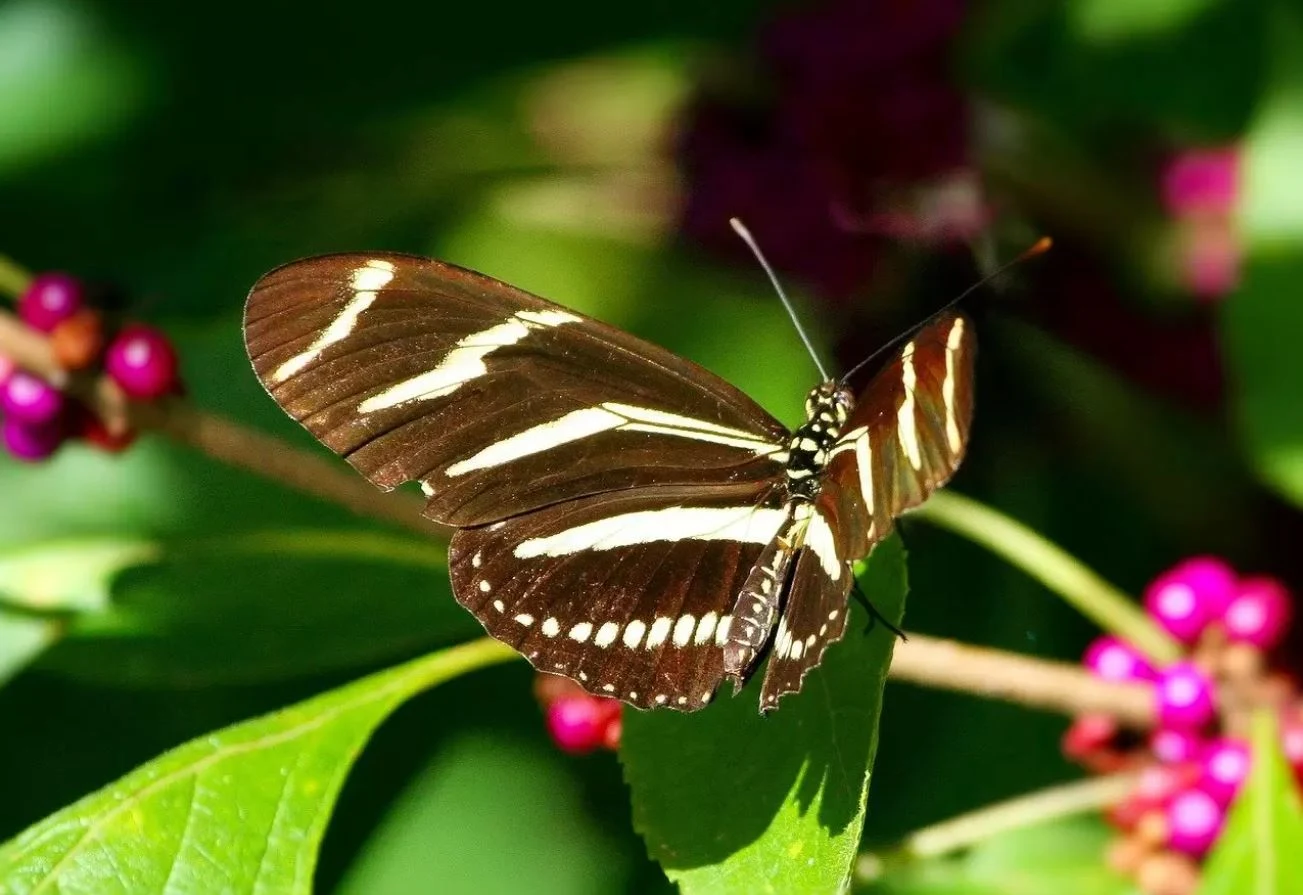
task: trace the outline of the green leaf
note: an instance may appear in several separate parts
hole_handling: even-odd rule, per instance
[[[1068,6],[1070,22],[1076,34],[1086,42],[1108,43],[1162,36],[1183,27],[1222,0],[1148,0],[1144,3],[1136,3],[1129,0],[1076,0]]]
[[[317,849],[345,774],[374,729],[394,708],[414,694],[476,668],[515,657],[515,652],[488,638],[455,647],[369,677],[288,708],[191,741],[36,824],[0,848],[0,891],[21,895],[42,891],[149,894],[157,892],[220,893],[310,893]]]
[[[889,869],[870,889],[876,895],[1041,895],[1050,892],[1060,895],[1127,895],[1134,892],[1134,883],[1106,867],[1103,854],[1113,833],[1101,819],[1076,817],[1005,832],[989,837],[962,854],[919,860],[910,860]]]
[[[1276,717],[1270,710],[1260,710],[1254,718],[1252,728],[1252,768],[1249,777],[1232,807],[1226,826],[1205,866],[1199,895],[1252,895],[1256,893],[1283,893],[1303,890],[1303,869],[1298,861],[1303,849],[1303,812],[1300,808],[1299,793],[1291,768],[1282,751]]]
[[[1303,504],[1303,410],[1298,400],[1297,384],[1303,381],[1303,355],[1292,335],[1303,331],[1303,302],[1298,301],[1298,284],[1303,281],[1303,181],[1297,175],[1297,161],[1303,149],[1303,20],[1281,8],[1272,31],[1272,57],[1277,68],[1245,145],[1245,193],[1241,225],[1249,256],[1240,289],[1222,304],[1222,321],[1240,436],[1260,478],[1297,504]]]
[[[45,658],[44,668],[98,682],[143,686],[189,686],[264,681],[391,660],[475,636],[481,628],[451,597],[444,547],[411,537],[364,531],[282,530],[224,537],[168,541],[154,547],[156,558],[121,573],[114,582],[111,613],[83,618],[73,624],[65,641]]]
[[[406,895],[421,892],[455,895],[500,892],[527,892],[531,895],[591,895],[630,891],[630,862],[612,833],[595,814],[577,774],[584,767],[540,737],[526,742],[500,731],[472,731],[441,747],[428,765],[400,795],[365,845],[336,891],[336,895]],[[510,843],[510,860],[504,860],[504,842]]]
[[[84,539],[17,548],[0,553],[0,685],[58,641],[68,628],[70,614],[102,612],[109,606],[112,582],[125,568],[153,557],[158,552],[154,545],[139,541],[123,539]]]
[[[863,825],[869,776],[876,747],[882,692],[895,638],[881,625],[865,636],[863,614],[853,611],[843,641],[829,650],[819,668],[809,674],[800,693],[786,698],[769,718],[758,715],[759,673],[738,697],[722,697],[700,713],[626,712],[620,754],[632,794],[635,826],[645,840],[651,855],[686,893],[837,892],[848,879]],[[864,591],[888,620],[898,622],[903,612],[906,578],[904,550],[895,536],[878,546],[868,563]]]
[[[36,613],[70,613],[106,610],[110,603],[110,593],[114,579],[125,569],[156,558],[160,551],[156,544],[136,539],[85,538],[76,540],[38,544],[12,549],[0,554],[0,602]]]
[[[0,686],[17,674],[50,646],[57,641],[63,630],[63,625],[59,620],[19,614],[0,609]]]

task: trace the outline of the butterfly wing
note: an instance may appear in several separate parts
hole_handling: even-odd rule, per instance
[[[952,476],[965,453],[973,410],[973,366],[975,343],[967,318],[948,313],[920,330],[872,380],[856,403],[842,435],[834,445],[819,494],[812,505],[785,603],[773,640],[760,699],[762,712],[775,708],[781,695],[798,691],[807,672],[818,665],[827,646],[841,638],[846,620],[853,561],[864,557],[888,534],[900,514],[921,503]]]
[[[252,289],[245,310],[246,345],[257,375],[278,404],[382,489],[416,479],[428,496],[427,516],[457,527],[480,525],[583,496],[644,486],[760,482],[781,475],[785,429],[746,395],[706,370],[659,347],[483,275],[432,260],[397,254],[338,254],[294,262],[265,275]]]
[[[538,670],[566,675],[596,695],[615,697],[642,708],[662,706],[691,711],[708,703],[725,672],[724,657],[736,597],[760,557],[788,516],[768,485],[745,484],[709,487],[657,486],[595,495],[557,504],[498,523],[455,532],[449,551],[454,593],[492,635],[520,651]]]
[[[890,532],[897,516],[921,503],[955,473],[966,451],[973,410],[973,366],[976,348],[971,323],[962,315],[948,312],[922,329],[871,381],[858,400],[832,452],[825,474],[824,511],[835,516],[851,558],[862,558]]]

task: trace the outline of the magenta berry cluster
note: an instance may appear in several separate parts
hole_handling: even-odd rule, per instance
[[[1184,646],[1187,652],[1180,660],[1158,668],[1130,644],[1109,634],[1089,645],[1082,662],[1093,675],[1107,680],[1148,684],[1153,688],[1158,727],[1145,736],[1125,729],[1111,716],[1100,714],[1078,717],[1063,737],[1064,753],[1100,774],[1131,768],[1139,772],[1135,790],[1110,813],[1119,834],[1109,856],[1116,868],[1134,877],[1138,890],[1149,895],[1189,895],[1198,885],[1200,865],[1221,832],[1230,806],[1249,774],[1253,760],[1246,738],[1249,714],[1255,707],[1274,706],[1280,712],[1283,748],[1299,780],[1303,782],[1303,702],[1291,678],[1269,669],[1268,653],[1281,643],[1291,620],[1293,600],[1288,588],[1275,579],[1258,576],[1241,577],[1221,559],[1195,556],[1156,577],[1144,594],[1144,607],[1151,618]]]
[[[17,300],[17,313],[23,324],[48,337],[54,360],[67,375],[60,383],[95,374],[97,365],[129,400],[152,400],[178,389],[177,355],[166,337],[156,329],[136,324],[125,325],[106,340],[101,314],[88,306],[85,288],[79,280],[65,273],[51,272],[35,276]],[[79,437],[107,450],[119,450],[131,441],[129,432],[113,431],[84,405],[42,376],[17,366],[11,359],[0,355],[0,431],[5,449],[15,458],[35,462],[51,456],[69,437]]]
[[[595,696],[586,692],[577,684],[569,679],[541,673],[536,680],[535,692],[544,710],[549,735],[559,748],[571,754],[584,754],[600,749],[614,750],[618,748],[621,734],[621,703],[617,700]]]

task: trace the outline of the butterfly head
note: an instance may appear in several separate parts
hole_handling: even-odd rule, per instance
[[[805,410],[808,423],[818,424],[820,428],[840,429],[848,418],[854,402],[854,393],[844,385],[836,381],[825,381],[809,392],[806,399]]]

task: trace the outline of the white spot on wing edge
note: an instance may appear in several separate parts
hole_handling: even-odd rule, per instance
[[[577,642],[582,643],[586,641],[592,632],[592,624],[588,622],[581,622],[574,625],[568,633],[569,638]]]
[[[549,638],[554,637],[560,632],[560,626],[558,620],[554,617],[548,617],[543,623],[541,627],[542,633]]]
[[[698,623],[694,637],[694,644],[699,646],[708,643],[712,639],[717,621],[717,612],[711,611],[703,615]]]
[[[594,644],[601,648],[606,648],[617,639],[620,629],[620,624],[609,620],[602,625],[594,639]]]
[[[515,621],[525,627],[533,626],[532,625],[535,619],[532,615],[526,613],[522,613],[514,617]]]
[[[681,648],[686,647],[691,640],[696,624],[696,618],[690,614],[684,614],[677,619],[674,627],[672,641],[675,646]]]
[[[715,642],[717,646],[723,647],[727,642],[732,620],[732,614],[724,614],[720,619],[715,630]]]
[[[645,645],[647,649],[655,649],[663,644],[671,629],[673,622],[669,617],[659,617],[652,624],[649,631]]]
[[[638,647],[646,630],[646,625],[640,620],[629,621],[625,629],[623,636],[623,642],[626,647],[633,649]]]

